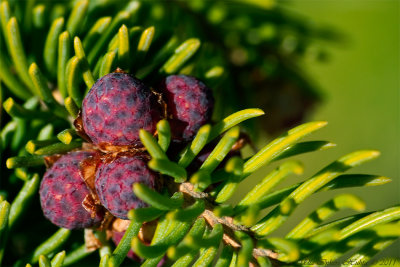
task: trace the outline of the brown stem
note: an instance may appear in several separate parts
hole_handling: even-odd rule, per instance
[[[179,191],[183,193],[187,196],[186,199],[195,199],[202,199],[205,201],[206,207],[205,211],[201,215],[211,227],[218,223],[222,224],[224,229],[223,240],[225,244],[229,245],[235,249],[239,249],[242,245],[234,238],[234,231],[243,231],[250,235],[253,239],[255,241],[254,235],[247,227],[240,225],[235,224],[232,217],[225,216],[223,217],[218,217],[211,211],[214,209],[214,205],[210,199],[207,193],[201,192],[194,192],[194,187],[191,183],[186,182],[179,185]],[[253,257],[268,257],[272,259],[278,259],[278,254],[272,250],[259,248],[253,248]]]

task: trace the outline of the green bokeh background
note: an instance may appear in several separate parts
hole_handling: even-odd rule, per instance
[[[319,206],[329,198],[339,193],[350,192],[362,198],[367,204],[367,211],[384,209],[399,203],[400,197],[400,174],[399,169],[400,151],[399,80],[400,19],[399,15],[400,5],[398,0],[336,0],[332,1],[310,0],[295,0],[282,5],[293,12],[301,14],[318,24],[329,25],[345,35],[345,41],[334,45],[320,44],[327,48],[330,55],[328,62],[318,63],[305,59],[303,65],[309,76],[323,89],[324,101],[307,120],[327,120],[329,125],[309,138],[315,140],[328,140],[338,144],[335,148],[299,157],[305,166],[305,173],[299,177],[289,177],[287,183],[281,186],[289,185],[308,177],[332,161],[343,155],[358,149],[378,149],[382,154],[378,159],[351,170],[352,173],[380,174],[394,179],[391,183],[377,187],[338,190],[312,196],[301,206],[278,233],[287,233],[291,226],[307,215],[309,211]],[[390,256],[400,256],[400,242],[398,241],[388,249],[376,256],[380,258]],[[252,182],[244,184],[242,188],[243,193],[252,187],[253,183],[261,179],[272,167],[261,170],[259,176],[254,178]],[[349,215],[352,211],[344,211],[337,214],[336,218]]]
[[[325,66],[305,63],[306,68],[326,92],[326,102],[317,111],[311,119],[328,120],[329,124],[326,130],[321,132],[319,136],[327,138],[338,144],[337,148],[322,153],[335,157],[355,149],[372,148],[380,150],[382,154],[380,158],[356,169],[353,171],[385,175],[392,178],[393,182],[381,187],[373,187],[353,190],[356,194],[366,201],[368,210],[385,208],[399,203],[400,197],[400,173],[399,169],[400,157],[400,115],[399,111],[400,97],[400,71],[399,67],[400,57],[400,18],[399,14],[400,6],[398,0],[385,0],[363,1],[359,0],[327,1],[294,1],[293,8],[320,23],[326,23],[335,27],[348,36],[348,41],[346,46],[329,49],[332,54],[331,62]],[[389,255],[400,257],[400,241],[384,252],[379,257]],[[315,165],[324,164],[327,158],[321,159],[316,155],[309,161]]]
[[[365,200],[368,211],[381,210],[399,203],[400,197],[400,145],[398,140],[400,135],[399,91],[400,55],[400,0],[296,0],[281,2],[282,7],[294,13],[301,14],[312,23],[327,25],[344,34],[344,41],[337,43],[319,43],[320,46],[327,49],[329,56],[328,62],[317,62],[306,57],[302,65],[309,76],[322,90],[324,100],[306,120],[325,120],[329,122],[327,127],[309,137],[308,140],[328,140],[338,144],[335,148],[306,155],[296,158],[304,162],[305,170],[303,175],[297,177],[291,176],[279,187],[284,187],[306,179],[331,162],[343,155],[359,149],[377,149],[383,154],[378,159],[351,170],[352,173],[378,174],[393,178],[392,182],[383,186],[339,190],[313,195],[305,201],[283,227],[272,235],[277,236],[286,234],[290,229],[310,212],[338,193],[353,193]],[[274,164],[261,170],[253,177],[240,186],[242,190],[236,196],[236,202],[271,170],[278,164]],[[388,256],[400,256],[400,243],[398,240],[393,246],[377,255],[378,259]],[[350,215],[353,211],[338,212],[334,219]],[[259,147],[272,140],[265,136]],[[267,114],[268,118],[275,114]]]

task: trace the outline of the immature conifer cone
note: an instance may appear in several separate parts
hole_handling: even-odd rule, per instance
[[[151,171],[147,166],[147,162],[140,156],[136,156],[130,157],[126,156],[122,156],[111,162],[106,162],[100,163],[97,169],[95,183],[97,193],[103,206],[115,216],[122,219],[128,219],[127,214],[130,209],[145,207],[147,205],[135,196],[132,190],[133,183],[142,183],[150,188],[155,189],[156,187],[156,174]]]
[[[168,113],[172,116],[171,125],[171,129],[175,138],[180,138],[184,141],[190,141],[202,125],[210,121],[214,102],[211,89],[207,87],[204,83],[193,77],[184,75],[170,75],[163,80],[161,87],[161,91],[164,95],[167,105]]]
[[[142,128],[150,132],[155,132],[156,125],[160,118],[159,108],[155,97],[147,86],[141,81],[128,74],[122,73],[111,73],[99,79],[93,86],[83,101],[82,113],[83,125],[86,134],[90,137],[94,144],[98,144],[105,143],[113,145],[137,145],[139,142],[139,129]]]
[[[40,199],[43,212],[46,218],[58,226],[69,229],[79,229],[91,227],[101,222],[103,218],[103,212],[97,212],[94,218],[91,217],[91,213],[84,209],[82,203],[86,196],[90,193],[85,183],[81,177],[79,165],[82,160],[95,155],[95,152],[79,151],[75,152],[71,152],[63,156],[58,160],[54,164],[51,168],[46,171],[40,186]]]

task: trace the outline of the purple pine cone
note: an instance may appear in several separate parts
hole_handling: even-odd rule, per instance
[[[190,141],[198,131],[201,126],[209,122],[211,118],[214,102],[211,89],[209,88],[202,82],[193,77],[184,75],[170,75],[163,80],[161,87],[161,91],[164,95],[167,103],[168,113],[174,118],[170,121],[171,125],[171,129],[175,138],[181,139],[184,141]]]
[[[95,152],[78,151],[68,153],[55,162],[53,166],[47,170],[44,176],[39,190],[41,206],[45,217],[57,226],[69,229],[79,229],[91,227],[100,223],[103,218],[103,212],[97,212],[96,216],[92,218],[90,213],[81,205],[86,196],[90,193],[85,183],[81,177],[80,172],[79,165],[82,160],[95,155]]]
[[[127,214],[129,210],[146,206],[147,205],[134,195],[132,187],[133,183],[142,183],[150,188],[155,189],[157,176],[148,167],[146,161],[139,156],[129,157],[125,157],[120,157],[109,163],[100,163],[96,172],[96,177],[95,184],[97,193],[102,204],[108,210],[115,216],[122,219],[128,219]]]
[[[82,114],[83,126],[86,133],[95,144],[105,143],[118,146],[127,145],[137,145],[140,143],[139,136],[139,129],[143,128],[151,133],[155,133],[156,125],[160,118],[160,113],[156,98],[142,81],[130,75],[122,73],[111,73],[97,80],[83,101]]]

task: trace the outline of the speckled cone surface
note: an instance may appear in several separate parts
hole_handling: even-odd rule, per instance
[[[193,77],[184,75],[170,75],[164,79],[160,89],[167,103],[168,114],[173,117],[170,119],[171,129],[175,138],[180,138],[184,141],[191,141],[201,126],[209,122],[211,118],[214,102],[211,89],[207,87],[204,83]]]
[[[42,180],[39,192],[41,205],[45,217],[59,227],[70,229],[79,229],[91,227],[101,222],[103,218],[103,213],[99,211],[93,219],[91,213],[83,208],[82,203],[85,197],[89,194],[89,190],[80,175],[79,165],[82,160],[95,155],[95,152],[81,151],[67,153],[55,162],[52,167],[47,170]]]
[[[128,157],[124,157],[120,157],[110,163],[100,163],[96,172],[96,176],[95,185],[98,196],[103,206],[113,215],[122,219],[128,219],[127,214],[129,210],[146,206],[146,204],[135,196],[132,189],[133,183],[141,183],[155,190],[157,177],[148,167],[146,161],[139,156]]]
[[[139,136],[139,130],[142,128],[152,133],[155,132],[157,122],[161,119],[156,97],[152,94],[150,89],[140,80],[128,74],[122,73],[110,73],[99,79],[93,86],[88,93],[83,102],[82,113],[83,126],[86,133],[91,139],[94,144],[98,144],[105,143],[118,146],[127,145],[137,145],[140,143]]]

